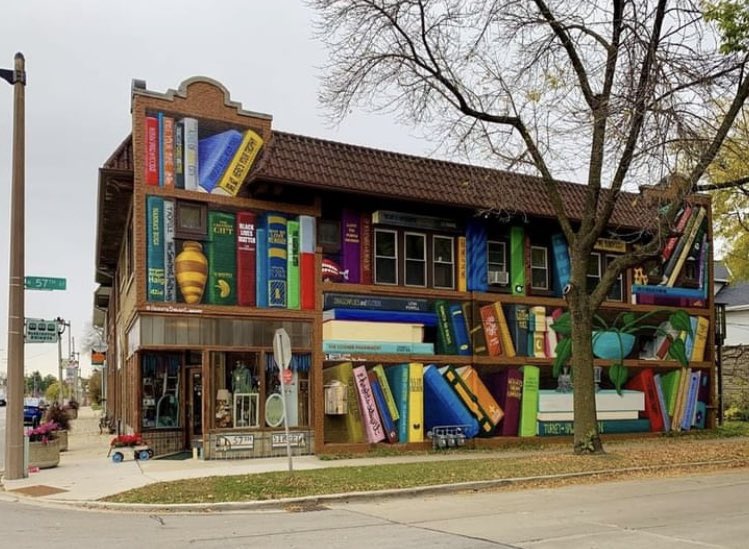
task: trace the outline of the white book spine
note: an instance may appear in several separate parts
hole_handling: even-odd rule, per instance
[[[198,172],[198,123],[197,119],[191,118],[183,118],[184,130],[184,169],[185,189],[195,191],[199,190]]]

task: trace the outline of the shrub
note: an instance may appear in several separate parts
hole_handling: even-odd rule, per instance
[[[44,421],[49,422],[53,422],[57,424],[59,430],[64,430],[69,431],[71,428],[70,419],[66,410],[57,403],[53,403],[46,411],[44,417]]]
[[[60,427],[54,422],[47,422],[43,423],[36,427],[27,431],[26,434],[29,438],[30,442],[40,442],[47,443],[57,438],[55,433]]]

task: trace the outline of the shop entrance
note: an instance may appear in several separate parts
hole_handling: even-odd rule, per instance
[[[186,367],[187,379],[187,419],[186,423],[187,429],[187,446],[192,447],[196,446],[198,442],[202,441],[203,425],[203,398],[202,367]]]

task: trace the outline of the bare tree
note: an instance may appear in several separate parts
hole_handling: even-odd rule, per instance
[[[395,112],[404,119],[460,146],[477,161],[489,159],[498,167],[530,171],[540,177],[570,247],[571,277],[567,298],[572,320],[575,452],[603,452],[596,424],[591,336],[593,316],[621,272],[658,253],[686,196],[695,190],[749,94],[745,52],[738,50],[720,52],[720,32],[704,19],[700,1],[576,0],[308,0],[319,12],[318,37],[328,45],[330,54],[320,98],[334,120],[340,120],[355,108]],[[594,290],[586,290],[586,268],[594,243],[605,231],[622,191],[642,183],[668,182],[655,218],[628,253],[611,262]],[[569,177],[585,180],[587,184],[583,219],[571,219],[556,182]],[[698,154],[685,173],[676,174],[678,144],[689,141]],[[711,120],[707,106],[718,99],[729,105],[721,119]],[[707,137],[703,131],[708,120],[713,130]]]

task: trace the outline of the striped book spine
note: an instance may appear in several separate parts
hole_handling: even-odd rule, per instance
[[[174,149],[173,153],[174,163],[175,187],[181,189],[185,189],[184,168],[184,122],[181,120],[174,123]]]
[[[386,401],[379,377],[374,371],[367,372],[377,408],[386,440],[390,443],[394,443],[398,442],[398,435],[394,420],[391,415],[389,407]]]
[[[472,219],[468,224],[466,235],[466,278],[468,291],[488,291],[488,267],[487,244],[487,233],[485,225],[479,220]]]
[[[384,369],[382,365],[380,364],[374,366],[372,370],[378,378],[383,394],[393,421],[397,421],[399,418],[399,412],[397,407]]]
[[[164,178],[164,187],[169,188],[175,188],[174,153],[174,118],[165,116],[163,120],[163,148],[161,151],[163,160]]]

